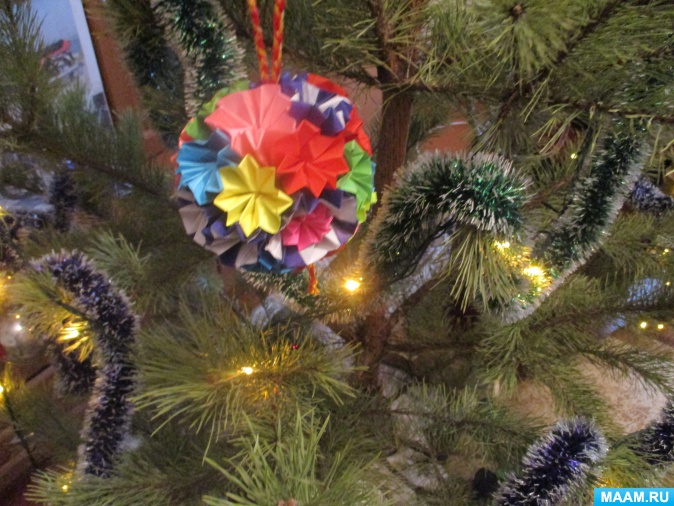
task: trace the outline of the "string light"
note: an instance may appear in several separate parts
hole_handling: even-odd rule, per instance
[[[23,326],[19,323],[17,322],[14,326],[14,330],[17,332],[19,332],[23,330]]]
[[[21,317],[21,315],[20,314],[16,314],[15,317],[15,319],[20,319]]]
[[[0,393],[1,395],[4,391],[5,390],[3,385],[1,383],[0,386]]]
[[[578,155],[577,153],[572,153],[570,156],[570,158],[574,160],[577,159]]]
[[[251,367],[242,367],[241,370],[244,374],[249,375],[251,375],[254,371],[255,370]]]
[[[59,335],[59,338],[63,340],[69,340],[77,338],[80,334],[80,333],[79,329],[74,326],[69,326],[62,329]]]
[[[658,330],[663,330],[664,328],[664,324],[660,323],[662,324],[658,324],[657,327]]]
[[[663,254],[666,254],[670,252],[670,249],[668,248],[666,248],[663,250]]]
[[[347,279],[344,284],[344,288],[350,292],[354,292],[359,289],[360,285],[362,284],[358,281],[354,279]]]
[[[504,241],[506,242],[497,242],[495,243],[496,247],[500,250],[502,250],[510,248],[511,245],[509,241]]]
[[[69,489],[69,486],[66,484],[65,484],[60,488],[62,489],[64,493],[67,493]]]
[[[646,329],[648,325],[649,324],[645,321],[642,321],[639,325],[641,329]]]
[[[671,282],[669,281],[665,283],[666,286],[670,286],[671,284]]]
[[[544,276],[544,271],[540,267],[531,265],[531,266],[526,267],[523,271],[523,273],[529,277],[540,277]]]

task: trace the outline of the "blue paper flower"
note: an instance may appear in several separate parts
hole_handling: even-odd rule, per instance
[[[178,167],[176,171],[181,177],[179,188],[189,188],[194,195],[196,202],[200,205],[204,205],[212,201],[210,194],[216,195],[223,190],[222,183],[219,173],[220,168],[230,166],[237,166],[242,159],[230,146],[230,140],[227,134],[216,129],[207,140],[197,140],[184,143],[179,150],[177,158]]]

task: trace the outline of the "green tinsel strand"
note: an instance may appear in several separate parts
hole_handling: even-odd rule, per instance
[[[380,274],[395,280],[405,277],[414,269],[423,253],[434,239],[447,232],[456,224],[472,225],[478,229],[500,235],[512,235],[521,228],[523,220],[521,210],[527,199],[525,192],[528,183],[517,175],[508,161],[496,156],[479,154],[447,157],[437,154],[422,159],[406,171],[384,198],[364,259]]]
[[[167,33],[181,53],[185,76],[185,103],[188,116],[193,116],[202,104],[209,100],[216,92],[230,83],[243,77],[241,60],[242,53],[219,5],[209,0],[152,0],[153,9],[159,15],[167,29]]]
[[[184,108],[183,73],[179,58],[171,49],[157,17],[153,11],[150,0],[109,0],[106,4],[113,14],[115,29],[123,49],[126,62],[141,93],[152,124],[169,147],[177,145],[178,135],[188,119]]]
[[[588,176],[579,188],[567,212],[548,235],[546,239],[535,248],[535,256],[542,258],[547,267],[560,271],[564,271],[571,268],[573,264],[580,261],[598,245],[607,227],[611,224],[628,193],[633,179],[640,168],[641,141],[632,134],[617,131],[607,138],[602,152],[597,156]]]
[[[190,116],[217,91],[243,76],[242,52],[218,5],[208,0],[109,0],[107,4],[115,17],[115,27],[123,47],[127,63],[142,93],[144,102],[154,127],[169,146],[177,145],[179,134]]]

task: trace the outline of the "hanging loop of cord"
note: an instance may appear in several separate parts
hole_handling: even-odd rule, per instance
[[[277,83],[280,77],[281,71],[283,39],[284,33],[284,15],[286,4],[286,0],[275,0],[274,4],[273,19],[272,63],[271,77],[269,71],[269,65],[267,52],[265,47],[263,30],[261,26],[260,15],[256,0],[247,0],[253,28],[253,35],[259,68],[260,78],[263,83]]]
[[[253,36],[258,62],[261,82],[269,82],[269,77],[268,59],[264,41],[264,37],[260,22],[260,16],[256,0],[247,0],[253,28]]]
[[[271,81],[275,83],[279,81],[281,71],[282,53],[284,30],[284,13],[286,4],[286,0],[275,0],[273,22],[273,28],[272,65]]]

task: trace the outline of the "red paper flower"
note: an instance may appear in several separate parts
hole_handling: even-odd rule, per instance
[[[276,166],[277,177],[281,179],[282,187],[287,194],[291,194],[303,188],[308,188],[317,198],[325,187],[335,189],[338,176],[348,173],[349,167],[344,158],[344,137],[330,137],[321,135],[319,128],[307,121],[302,121],[299,125],[297,131],[276,143],[273,150],[272,165]]]

